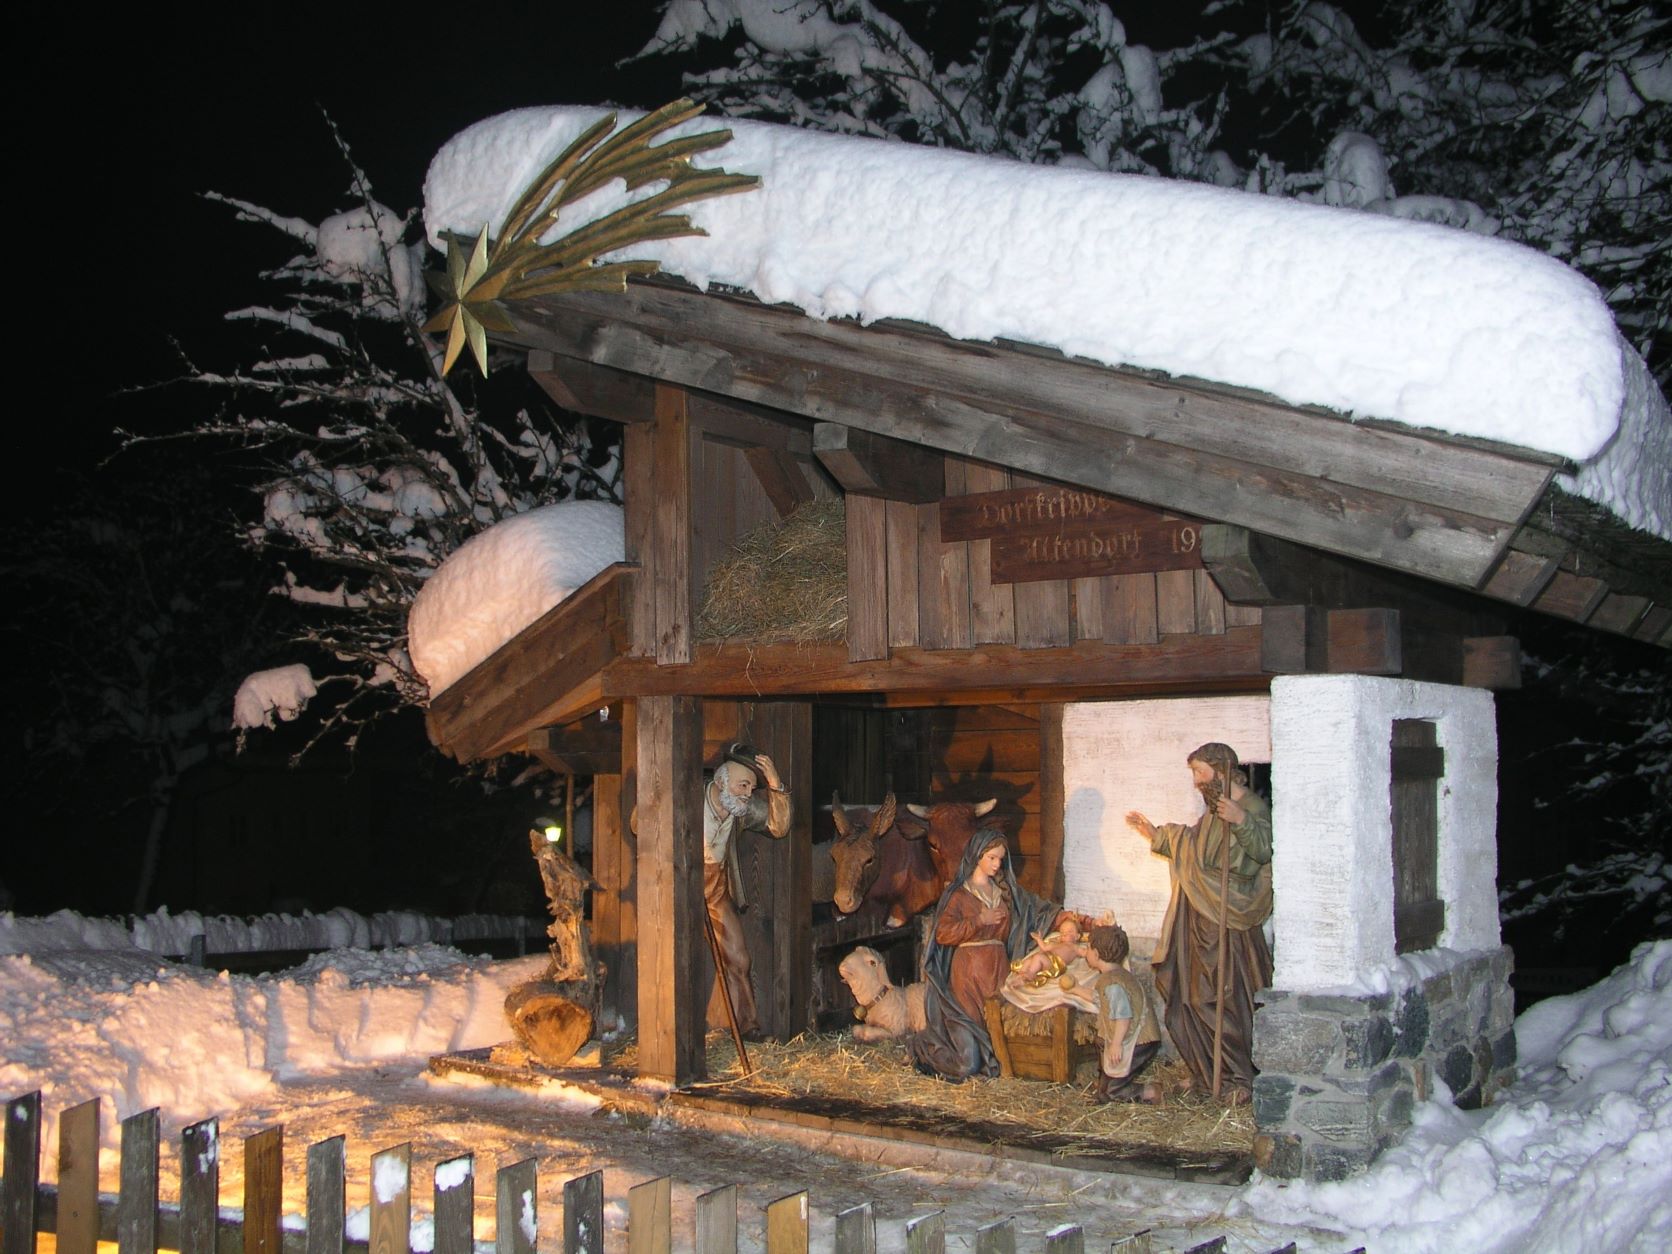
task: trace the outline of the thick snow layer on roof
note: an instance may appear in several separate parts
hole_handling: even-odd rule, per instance
[[[409,651],[414,666],[429,684],[432,695],[445,689],[609,564],[623,560],[624,549],[622,510],[614,503],[595,501],[568,501],[540,507],[497,523],[469,540],[445,560],[420,589],[409,612]]]
[[[1613,444],[1637,449],[1637,466],[1619,463],[1577,479],[1577,489],[1638,526],[1672,538],[1672,428],[1659,392],[1628,387],[1634,360],[1598,290],[1577,271],[1522,246],[1449,228],[1189,183],[1054,167],[744,121],[697,119],[686,131],[731,127],[734,139],[697,162],[762,176],[761,189],[691,206],[691,219],[710,234],[631,248],[700,287],[722,283],[826,317],[915,319],[972,341],[1010,337],[1112,365],[1128,365],[1264,391],[1286,401],[1536,448],[1584,463]],[[425,185],[429,238],[496,227],[530,179],[603,110],[553,106],[515,111],[475,124],[448,142],[432,161]],[[566,210],[559,232],[607,211],[627,198],[618,182]]]

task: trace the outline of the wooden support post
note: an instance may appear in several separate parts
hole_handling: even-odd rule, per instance
[[[809,1024],[812,962],[811,896],[812,752],[812,705],[804,700],[755,704],[752,709],[753,743],[772,757],[792,798],[791,833],[781,841],[748,835],[762,863],[770,865],[770,883],[752,891],[772,941],[766,962],[755,961],[757,999],[764,1030],[786,1040],[806,1030]]]
[[[628,1254],[671,1254],[671,1179],[663,1177],[644,1182],[628,1189]]]
[[[639,940],[639,1073],[681,1085],[702,1077],[705,1070],[704,1041],[706,990],[698,985],[705,940],[702,889],[702,716],[700,702],[688,697],[645,697],[638,702],[636,731],[638,780],[637,857]]]
[[[217,1254],[219,1174],[218,1122],[213,1118],[189,1126],[183,1130],[181,1140],[179,1254]]]
[[[837,1213],[835,1217],[834,1254],[876,1254],[876,1230],[872,1204],[868,1201]]]
[[[99,1098],[94,1098],[62,1112],[59,1122],[58,1187],[56,1226],[57,1254],[95,1254],[99,1225]]]
[[[472,1254],[474,1246],[474,1160],[472,1155],[466,1154],[437,1164],[433,1174],[433,1223],[434,1227],[433,1254]]]
[[[600,1169],[565,1182],[563,1191],[564,1207],[564,1254],[604,1254],[605,1234],[603,1214],[603,1174]]]
[[[592,897],[592,941],[596,956],[606,965],[601,1005],[604,1019],[619,1019],[630,1028],[637,1024],[636,841],[628,821],[633,812],[636,781],[636,703],[630,699],[620,704],[620,773],[595,775],[593,787],[593,874],[598,886]]]
[[[307,1153],[307,1203],[306,1254],[343,1254],[345,1241],[346,1197],[345,1183],[346,1151],[345,1136],[340,1135],[309,1145]]]
[[[656,656],[656,608],[654,590],[664,571],[663,555],[658,551],[656,533],[655,426],[642,422],[627,425],[623,434],[624,555],[627,561],[638,565],[640,574],[633,584],[629,601],[630,651],[635,658]]]
[[[41,1092],[37,1090],[8,1101],[5,1113],[3,1177],[0,1181],[0,1254],[35,1254],[38,1195],[41,1109]]]
[[[496,1254],[533,1254],[536,1247],[537,1219],[537,1169],[535,1159],[526,1159],[500,1169],[496,1176]]]
[[[736,1254],[738,1233],[737,1214],[737,1185],[727,1185],[702,1194],[695,1199],[695,1254]]]
[[[1065,795],[1063,768],[1063,720],[1064,706],[1060,703],[1045,703],[1040,706],[1040,750],[1039,773],[1040,803],[1040,848],[1038,878],[1039,890],[1048,900],[1059,901],[1064,899]]]
[[[655,399],[651,541],[658,563],[652,591],[655,613],[655,657],[664,665],[690,662],[695,606],[691,554],[692,521],[691,436],[686,394],[681,388],[657,385]]]
[[[122,1121],[120,1127],[120,1192],[116,1215],[118,1254],[156,1254],[160,1119],[158,1108],[134,1114]]]
[[[281,1226],[283,1167],[283,1126],[262,1130],[244,1141],[244,1205],[243,1254],[282,1254]]]

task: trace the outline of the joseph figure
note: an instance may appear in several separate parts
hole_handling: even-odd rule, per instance
[[[1271,819],[1267,802],[1247,788],[1234,750],[1212,741],[1189,753],[1187,763],[1207,810],[1194,824],[1155,824],[1137,810],[1127,814],[1126,822],[1150,841],[1152,851],[1169,859],[1171,891],[1160,939],[1152,958],[1157,991],[1163,1000],[1166,1029],[1189,1070],[1194,1086],[1206,1089],[1212,1086],[1221,974],[1224,993],[1221,1050],[1222,1092],[1234,1106],[1249,1101],[1254,1071],[1252,1060],[1253,1018],[1256,992],[1270,984],[1273,960],[1261,926],[1271,913]]]

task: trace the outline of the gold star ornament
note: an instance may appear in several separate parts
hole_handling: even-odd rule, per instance
[[[491,240],[487,226],[472,240],[449,232],[446,271],[425,276],[444,304],[422,329],[427,333],[447,333],[442,373],[448,373],[467,343],[483,375],[488,374],[487,333],[512,334],[516,327],[500,303],[564,291],[624,291],[628,277],[657,272],[654,259],[597,263],[597,257],[651,240],[707,234],[674,208],[702,199],[750,190],[759,184],[759,177],[691,167],[690,157],[726,144],[732,135],[726,128],[653,143],[660,135],[703,112],[689,99],[672,102],[617,132],[614,112],[599,120],[563,151],[522,193],[508,215],[497,241]],[[649,196],[579,226],[550,242],[540,243],[565,207],[619,177],[630,192],[658,180],[667,185]]]

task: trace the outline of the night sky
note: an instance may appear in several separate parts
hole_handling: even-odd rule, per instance
[[[71,5],[36,12],[14,47],[39,49],[38,63],[58,68],[61,78],[26,90],[14,79],[15,115],[34,119],[13,129],[13,196],[26,210],[14,216],[14,230],[44,331],[27,357],[52,361],[57,416],[95,440],[115,424],[179,423],[180,409],[152,398],[112,400],[117,390],[178,375],[171,338],[195,353],[214,351],[222,312],[259,295],[254,267],[283,261],[289,245],[266,226],[236,223],[230,210],[199,198],[209,189],[312,220],[353,205],[347,174],[323,118],[329,112],[384,203],[400,211],[418,207],[428,158],[453,134],[483,117],[524,105],[612,101],[651,106],[680,93],[678,69],[666,63],[615,68],[654,33],[658,16],[648,0],[616,0],[608,4],[480,5],[429,18],[440,9],[357,5],[229,6],[208,10],[154,8],[93,19]]]
[[[224,311],[261,298],[258,268],[283,262],[294,248],[268,226],[237,223],[229,209],[200,199],[210,189],[314,221],[356,203],[321,111],[332,116],[383,202],[399,211],[417,208],[428,159],[452,135],[477,120],[520,105],[613,102],[651,108],[681,94],[680,65],[667,60],[616,68],[655,33],[658,14],[651,0],[614,0],[601,4],[478,5],[450,11],[350,4],[132,11],[94,18],[74,5],[42,6],[11,22],[17,73],[11,78],[13,249],[21,261],[12,343],[13,527],[5,557],[28,548],[28,521],[61,497],[72,474],[95,484],[154,473],[155,465],[127,454],[101,469],[118,426],[149,433],[182,429],[208,414],[206,395],[179,387],[127,392],[181,375],[175,340],[203,365],[231,365],[235,343],[222,324]],[[490,814],[478,794],[412,776],[439,767],[411,717],[388,762],[360,764],[354,802],[325,802],[345,828],[326,830],[343,872],[383,881],[375,890],[306,873],[310,851],[261,849],[221,861],[246,866],[236,892],[176,878],[177,905],[245,913],[283,905],[459,908],[473,905],[467,886],[443,901],[403,850],[432,819],[450,845],[475,846],[477,863],[503,852],[522,860],[526,802]],[[28,836],[0,850],[0,909],[8,888],[20,909],[125,909],[131,827],[85,830],[33,812],[33,800],[21,806]],[[1527,813],[1527,797],[1505,793],[1519,836],[1505,848],[1506,871],[1532,873],[1518,856],[1529,828],[1572,834],[1578,826]],[[1519,730],[1599,712],[1594,694],[1573,693],[1561,718],[1527,708],[1531,693],[1506,698]],[[315,785],[279,773],[287,747],[276,737],[262,783],[284,806]],[[1185,6],[1154,5],[1161,26],[1146,30],[1120,5],[1133,37],[1167,47]],[[31,754],[16,698],[6,744],[13,777]],[[28,626],[37,608],[14,591],[8,598],[8,627]],[[1555,625],[1533,623],[1523,637],[1548,658],[1570,646],[1537,639]],[[10,660],[37,683],[52,677],[14,646]],[[1516,732],[1504,747],[1514,760],[1536,752]],[[74,785],[96,796],[106,782],[92,775]],[[1638,651],[1622,665],[1661,664]],[[316,775],[348,770],[324,761]],[[96,890],[86,866],[103,867]],[[90,864],[82,836],[100,852]],[[112,618],[113,633],[133,626]]]

